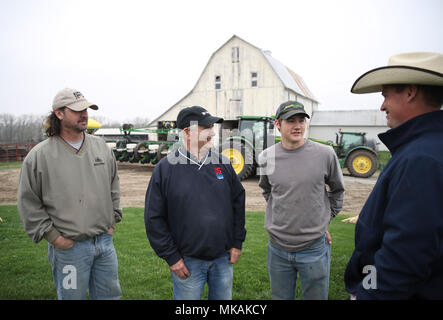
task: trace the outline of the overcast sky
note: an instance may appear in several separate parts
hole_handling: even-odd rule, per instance
[[[305,0],[267,0],[189,0],[125,1],[102,0],[0,0],[0,113],[23,114],[47,114],[56,92],[65,87],[77,88],[86,98],[100,107],[99,111],[90,111],[89,116],[99,115],[122,122],[139,116],[153,119],[181,99],[193,88],[211,55],[234,34],[258,47],[272,52],[272,56],[300,75],[319,102],[321,110],[348,109],[377,109],[382,101],[380,94],[356,95],[350,93],[350,88],[358,76],[373,68],[386,65],[389,56],[402,52],[421,51],[443,52],[443,0]]]

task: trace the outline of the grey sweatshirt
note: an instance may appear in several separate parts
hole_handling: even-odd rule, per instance
[[[35,146],[26,157],[22,165],[19,179],[18,194],[18,210],[26,232],[34,242],[38,242],[44,237],[48,242],[52,242],[60,235],[73,240],[83,240],[105,232],[122,219],[122,211],[120,207],[120,189],[116,163],[112,152],[101,138],[86,134],[82,147],[78,151],[71,146],[58,136],[49,138]]]
[[[267,202],[265,222],[265,229],[268,231],[271,243],[289,252],[296,252],[304,249],[326,232],[331,219],[341,211],[343,205],[344,191],[344,184],[342,172],[336,155],[332,148],[306,139],[303,146],[294,150],[283,149],[281,142],[265,150],[259,155],[259,172],[260,176],[259,185],[263,190],[263,195]],[[328,184],[329,191],[325,188]]]

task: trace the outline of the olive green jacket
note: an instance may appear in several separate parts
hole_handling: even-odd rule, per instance
[[[113,153],[101,138],[86,134],[81,148],[77,150],[71,146],[59,136],[50,137],[33,148],[26,157],[22,165],[19,179],[18,194],[18,210],[26,232],[34,242],[39,242],[43,237],[49,242],[53,242],[59,235],[74,240],[83,240],[105,232],[122,219],[122,210],[120,206],[120,186],[116,163]]]

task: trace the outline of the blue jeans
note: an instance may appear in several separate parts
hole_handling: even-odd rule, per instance
[[[233,265],[229,263],[229,252],[224,255],[211,261],[202,260],[190,257],[184,257],[184,263],[191,275],[187,279],[182,279],[173,272],[171,272],[173,283],[173,292],[174,300],[200,300],[204,290],[205,284],[208,283],[208,300],[232,300]]]
[[[267,256],[267,267],[270,279],[271,291],[272,299],[279,300],[292,300],[296,298],[297,276],[297,272],[299,275],[303,299],[310,300],[327,300],[329,287],[330,255],[331,247],[327,241],[325,235],[314,241],[312,245],[305,249],[297,252],[288,252],[277,247],[269,242]]]
[[[121,290],[118,278],[118,264],[116,252],[113,243],[112,235],[108,234],[102,234],[83,241],[75,241],[71,248],[64,250],[56,249],[53,245],[49,244],[48,249],[48,258],[51,264],[54,282],[59,300],[74,300],[87,299],[87,291],[89,291],[90,298],[95,300],[116,299],[120,299],[121,295]]]

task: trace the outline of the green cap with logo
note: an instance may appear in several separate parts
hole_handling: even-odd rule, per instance
[[[281,119],[286,120],[295,115],[302,115],[308,118],[309,119],[310,117],[306,112],[303,105],[299,102],[295,101],[289,101],[282,103],[279,107],[276,112],[276,119]]]

